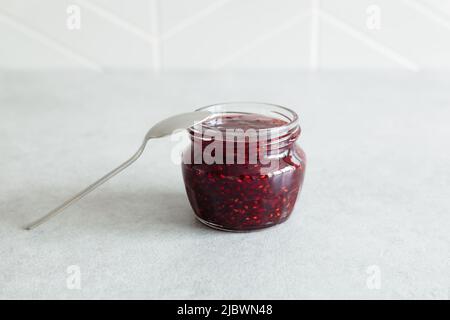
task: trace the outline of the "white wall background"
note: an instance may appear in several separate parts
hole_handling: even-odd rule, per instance
[[[197,69],[300,68],[320,69],[339,68],[397,68],[415,71],[422,69],[450,67],[450,1],[444,0],[201,0],[0,0],[0,68],[17,69],[84,68],[98,71],[113,68],[150,68],[162,70],[181,68]],[[75,16],[67,11],[71,5],[80,9],[80,29],[70,29],[67,25],[68,19]],[[378,21],[376,14],[377,9],[380,13]]]

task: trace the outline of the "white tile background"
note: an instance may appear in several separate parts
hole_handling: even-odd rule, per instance
[[[213,70],[221,69],[288,68],[292,69],[377,68],[397,68],[415,71],[422,69],[450,68],[450,1],[440,0],[192,0],[0,0],[0,68],[17,69],[85,68],[99,71],[114,68],[192,69]],[[69,5],[78,5],[81,10],[81,30],[69,30],[66,25],[68,15],[66,11]],[[380,7],[380,30],[371,30],[367,27],[368,9],[372,5]]]

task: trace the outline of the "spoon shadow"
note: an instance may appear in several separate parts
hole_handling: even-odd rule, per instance
[[[35,230],[43,231],[69,228],[73,230],[108,232],[112,231],[153,232],[170,232],[211,230],[196,220],[185,194],[180,192],[163,191],[154,189],[135,191],[119,191],[103,190],[87,197],[77,204],[62,213],[44,225]]]

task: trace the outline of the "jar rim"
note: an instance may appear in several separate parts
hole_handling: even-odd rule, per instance
[[[278,136],[282,136],[288,133],[296,132],[300,133],[300,127],[298,121],[299,118],[296,112],[286,107],[277,104],[271,103],[252,101],[234,101],[230,102],[225,102],[212,104],[196,109],[196,111],[208,111],[212,113],[212,115],[231,114],[242,113],[240,114],[251,113],[273,117],[271,118],[277,118],[286,122],[285,124],[258,130],[261,133],[268,134],[272,136],[276,135]],[[214,126],[210,126],[205,123],[201,123],[200,126],[202,130],[215,129]],[[191,127],[190,130],[192,134],[197,131],[195,127]]]

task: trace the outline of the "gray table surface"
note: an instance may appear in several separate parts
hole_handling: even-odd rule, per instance
[[[143,72],[107,72],[101,73],[61,72],[0,72],[0,298],[76,299],[111,298],[201,298],[220,299],[375,298],[448,299],[450,289],[449,246],[450,214],[450,73],[356,72],[301,73],[289,72],[196,73],[192,72],[153,75]],[[225,233],[206,228],[195,220],[185,194],[179,166],[170,159],[177,142],[168,139],[151,142],[141,160],[57,218],[31,233],[21,228],[119,164],[134,152],[148,128],[157,121],[172,114],[217,102],[235,100],[259,100],[285,105],[299,112],[303,132],[300,143],[309,157],[304,188],[291,219],[279,226],[254,233]],[[79,269],[80,287],[72,285]]]

